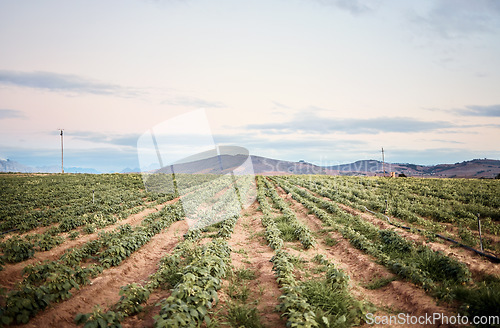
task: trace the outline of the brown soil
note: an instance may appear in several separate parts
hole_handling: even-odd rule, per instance
[[[172,251],[177,244],[179,239],[188,229],[186,222],[183,220],[174,223],[167,229],[156,235],[145,245],[116,267],[106,270],[92,281],[89,285],[83,287],[79,290],[75,291],[73,297],[66,301],[55,304],[43,312],[39,314],[23,327],[77,327],[73,320],[78,313],[88,313],[92,311],[94,306],[98,304],[104,309],[117,302],[120,298],[119,293],[120,287],[135,282],[141,282],[147,280],[148,276],[156,272],[160,259]],[[144,327],[141,321],[140,327]]]
[[[426,237],[420,234],[411,232],[405,229],[398,228],[384,220],[370,213],[366,213],[352,208],[341,203],[334,203],[341,209],[351,214],[360,216],[363,219],[374,224],[381,229],[389,229],[397,231],[403,237],[419,244],[423,244],[435,251],[440,251],[449,256],[453,257],[467,265],[474,277],[480,277],[486,274],[493,275],[500,277],[499,269],[500,265],[493,263],[472,251],[459,247],[449,247],[455,245],[439,238],[432,242],[428,241]],[[334,202],[327,197],[323,197],[304,187],[298,186],[300,188],[308,191],[320,198],[327,201]],[[458,228],[447,224],[447,231],[453,230],[453,235],[458,236]],[[389,217],[393,221],[405,225],[405,222],[393,217]],[[493,236],[497,239],[499,237]],[[460,238],[454,238],[457,240]]]
[[[327,236],[336,240],[336,245],[330,247],[320,240],[314,249],[306,251],[305,253],[323,254],[330,261],[346,272],[351,277],[351,292],[358,299],[371,303],[377,307],[376,315],[388,315],[402,312],[414,315],[422,315],[436,313],[444,313],[451,316],[455,311],[436,304],[435,300],[415,285],[405,281],[396,280],[381,288],[373,290],[367,289],[366,285],[380,278],[394,277],[394,275],[381,265],[372,257],[355,248],[337,232],[328,232]],[[308,209],[293,199],[278,187],[278,192],[289,204],[296,213],[298,219],[308,226],[313,231],[318,232],[324,228],[322,222],[314,215],[308,214]]]
[[[260,219],[261,213],[257,211],[258,204],[254,203],[248,208],[242,211],[241,215],[236,224],[231,238],[228,242],[232,249],[231,258],[231,264],[235,270],[243,268],[255,271],[255,279],[247,281],[250,294],[246,304],[257,301],[257,309],[261,318],[261,322],[267,327],[285,327],[285,321],[275,309],[279,302],[277,298],[281,294],[272,270],[272,263],[268,261],[275,254],[267,245],[266,241],[260,234],[264,229],[261,224]],[[153,292],[145,308],[145,313],[141,313],[136,316],[127,318],[122,322],[123,327],[152,327],[154,323],[153,316],[159,314],[160,307],[155,305],[171,293],[166,290]],[[219,302],[213,309],[215,319],[221,322],[227,321],[224,317],[231,300],[228,294],[229,279],[224,279],[222,288],[218,292]]]
[[[485,258],[480,256],[474,252],[460,247],[456,247],[450,248],[451,243],[447,242],[443,243],[439,242],[429,242],[426,237],[409,231],[404,229],[398,228],[390,224],[385,220],[379,218],[369,213],[365,213],[341,204],[336,204],[342,209],[351,214],[358,215],[365,220],[372,223],[382,229],[389,229],[397,231],[401,236],[409,240],[411,240],[419,244],[423,244],[435,251],[440,251],[447,255],[456,259],[466,264],[471,272],[476,276],[481,276],[485,274],[495,275],[500,277],[499,271],[500,267],[499,265],[491,262]]]
[[[248,281],[248,285],[250,292],[247,304],[257,300],[257,307],[261,321],[266,327],[285,327],[286,321],[276,309],[279,303],[278,298],[281,294],[275,277],[272,270],[272,264],[270,260],[275,253],[267,244],[263,236],[264,228],[261,223],[260,217],[263,214],[257,210],[259,203],[255,202],[248,208],[242,211],[241,215],[236,224],[230,240],[228,242],[232,249],[231,260],[235,270],[244,268],[249,269],[255,272],[256,278]],[[223,287],[219,293],[220,304],[216,309],[223,309],[230,302],[230,298],[227,294],[227,288],[230,282],[226,280]]]
[[[159,210],[168,204],[176,201],[176,199],[151,208],[148,208],[142,211],[116,223],[100,229],[93,234],[83,235],[73,240],[66,239],[62,244],[48,251],[42,252],[36,252],[34,257],[22,262],[11,264],[5,264],[4,269],[0,273],[0,286],[9,290],[14,289],[15,284],[23,279],[22,270],[28,265],[46,261],[52,261],[58,259],[68,249],[80,246],[87,242],[98,238],[98,232],[103,231],[107,232],[113,230],[119,225],[128,224],[135,226],[139,224],[148,215]]]
[[[308,210],[285,193],[281,188],[277,188],[278,192],[296,213],[298,219],[316,234],[317,246],[305,251],[298,242],[286,243],[284,247],[289,253],[307,260],[302,269],[297,271],[297,279],[302,280],[315,275],[311,271],[316,265],[311,262],[312,257],[321,253],[330,261],[346,272],[351,277],[350,286],[352,294],[355,298],[377,306],[376,315],[394,315],[398,313],[407,313],[413,315],[440,313],[451,315],[455,314],[455,309],[437,305],[435,300],[418,287],[406,281],[396,280],[381,288],[374,290],[367,289],[366,285],[379,279],[394,277],[386,268],[376,263],[374,258],[353,247],[339,233],[332,231],[323,231],[323,224],[316,216],[308,214]],[[133,282],[143,282],[156,270],[160,259],[171,252],[188,228],[188,223],[184,220],[175,223],[154,237],[145,245],[118,266],[106,270],[93,280],[91,284],[73,292],[73,297],[63,302],[54,304],[31,320],[25,327],[76,327],[74,320],[77,313],[91,313],[94,306],[99,305],[105,309],[118,301],[120,287]],[[262,213],[257,210],[258,203],[256,202],[241,213],[229,242],[232,249],[231,260],[235,270],[243,268],[255,271],[256,278],[248,281],[250,295],[246,303],[250,305],[255,304],[261,316],[261,322],[267,327],[285,327],[286,321],[276,309],[281,292],[277,284],[270,260],[274,253],[269,247],[263,236],[265,230],[260,219]],[[404,237],[426,245],[454,257],[467,264],[473,273],[497,273],[496,266],[464,249],[450,248],[447,243],[427,242],[425,237],[402,229],[398,229],[373,215],[358,211],[341,204],[337,204],[343,209],[385,229],[395,229]],[[16,264],[6,264],[4,270],[0,272],[0,285],[11,289],[16,282],[22,279],[22,268],[28,264],[40,261],[58,259],[68,248],[78,246],[97,237],[97,233],[83,236],[75,240],[67,240],[61,245],[50,251],[37,253],[35,258]],[[126,318],[122,324],[125,327],[152,327],[155,323],[153,317],[159,313],[160,309],[156,304],[170,294],[170,290],[156,290],[151,294],[144,311],[135,316]],[[219,293],[220,302],[214,310],[217,318],[227,312],[227,307],[231,301],[228,293],[229,279],[226,279]],[[163,205],[143,211],[104,229],[108,231],[120,224],[138,225],[146,215],[160,209]],[[333,247],[326,244],[326,237],[335,239],[336,243]],[[365,325],[361,327],[373,327],[373,325]]]
[[[170,295],[170,290],[157,290],[151,294],[147,302],[144,306],[143,311],[138,314],[134,316],[126,317],[121,324],[123,328],[139,328],[154,327],[155,319],[154,321],[154,316],[159,315],[161,307],[156,305],[161,301],[166,298]]]

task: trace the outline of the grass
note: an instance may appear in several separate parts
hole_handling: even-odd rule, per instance
[[[397,277],[393,276],[394,277],[388,277],[376,279],[376,280],[366,285],[365,284],[365,288],[372,290],[380,289],[381,288],[386,286],[390,283],[395,280],[397,280]]]
[[[294,241],[297,240],[294,227],[290,225],[285,216],[282,215],[275,218],[275,223],[277,228],[280,230],[283,241],[288,242]]]
[[[320,265],[322,266],[317,266],[317,267],[313,269],[313,273],[316,274],[323,273],[327,271],[328,269],[329,268],[325,265]]]
[[[236,284],[230,283],[227,290],[227,293],[232,299],[242,301],[240,302],[245,302],[247,301],[250,294],[250,290],[246,284]]]
[[[316,254],[312,259],[312,261],[318,264],[320,264],[324,265],[328,264],[328,261],[326,257],[322,254]]]
[[[470,317],[477,316],[498,316],[498,310],[500,307],[500,279],[494,276],[490,276],[485,278],[482,282],[478,282],[475,287],[461,286],[457,286],[453,291],[454,297],[462,303],[461,312]],[[485,325],[485,327],[500,327],[500,325]]]
[[[230,271],[229,277],[229,284],[227,288],[227,294],[232,300],[228,305],[227,314],[223,315],[226,320],[223,324],[231,327],[238,328],[244,327],[251,328],[260,328],[264,327],[260,321],[260,316],[255,305],[258,304],[258,299],[252,302],[248,303],[251,292],[248,282],[257,278],[256,271],[242,267],[241,268]],[[261,285],[259,288],[261,296],[264,291]]]
[[[357,316],[359,316],[356,311],[352,297],[344,289],[338,288],[332,288],[330,283],[323,279],[319,280],[315,279],[302,283],[302,295],[306,298],[308,303],[312,305],[316,310],[316,318],[326,317],[331,327],[348,327],[352,326]]]
[[[235,276],[236,276],[238,280],[253,280],[256,278],[256,274],[255,271],[248,269],[242,268],[235,271]]]
[[[244,248],[240,248],[240,249],[234,251],[235,253],[244,254],[242,255],[247,255],[248,253]]]
[[[252,270],[244,268],[240,268],[231,272],[229,284],[227,291],[228,295],[233,299],[243,302],[247,301],[250,294],[250,290],[246,282],[247,281],[252,280],[256,278],[256,273]]]
[[[228,311],[226,317],[230,326],[235,328],[239,328],[243,327],[248,328],[262,328],[264,327],[260,321],[260,317],[258,311],[255,307],[250,307],[246,305],[236,304],[231,304]]]
[[[304,259],[299,256],[295,256],[290,254],[289,259],[289,261],[293,264],[295,268],[299,269],[303,269],[304,267],[304,263],[307,263],[308,261]]]
[[[339,242],[339,241],[335,239],[330,237],[326,237],[324,240],[325,244],[330,247],[332,247],[338,244]]]

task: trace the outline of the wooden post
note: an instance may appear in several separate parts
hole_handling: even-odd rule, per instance
[[[63,158],[63,129],[58,129],[60,130],[61,142],[61,169],[62,173],[64,173]]]
[[[94,196],[95,190],[93,190],[93,194],[92,197],[93,195],[93,200],[92,201],[94,205],[95,197]]]
[[[480,248],[482,252],[484,251],[483,248],[482,236],[481,229],[480,217],[480,213],[477,214],[478,222],[478,226],[480,241]]]

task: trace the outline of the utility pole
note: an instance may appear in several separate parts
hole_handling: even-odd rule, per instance
[[[61,142],[61,169],[62,173],[64,173],[63,158],[63,130],[65,129],[57,129],[60,130]]]
[[[384,154],[384,150],[382,146],[382,154],[383,170],[383,174],[384,178],[386,175],[385,172],[386,174],[385,169],[385,163]]]

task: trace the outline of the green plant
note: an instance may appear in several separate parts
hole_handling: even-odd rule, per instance
[[[472,247],[476,246],[479,242],[478,238],[474,235],[470,229],[461,225],[459,227],[459,231],[458,233],[463,243],[467,245]]]
[[[80,236],[80,232],[78,231],[72,231],[74,232],[70,232],[68,236],[69,239],[73,240],[79,237]]]
[[[312,259],[312,261],[318,264],[325,265],[329,263],[326,257],[322,254],[316,254]]]
[[[35,244],[39,249],[41,251],[46,251],[51,249],[63,243],[64,239],[60,236],[54,236],[50,233],[46,232],[39,237]]]
[[[493,282],[483,281],[473,287],[463,286],[459,286],[453,291],[455,298],[462,303],[461,312],[468,316],[471,320],[475,316],[498,316],[498,310],[500,307],[500,282]],[[500,325],[485,325],[483,326],[499,327]]]
[[[339,241],[335,239],[330,237],[326,237],[324,240],[325,244],[330,247],[332,247],[338,244]]]
[[[118,313],[111,311],[104,312],[98,304],[94,308],[92,313],[84,314],[81,313],[77,315],[75,319],[75,323],[79,325],[84,323],[84,328],[120,328],[122,327],[120,323],[123,320],[123,316],[118,312]]]
[[[228,295],[233,299],[238,300],[242,302],[246,302],[250,294],[250,291],[247,284],[245,284],[237,283],[239,284],[231,283],[228,286],[227,291]]]
[[[121,312],[128,316],[140,312],[143,308],[142,304],[146,302],[150,295],[150,291],[146,288],[137,284],[138,283],[134,283],[121,287],[119,294],[122,295],[118,303],[115,308],[116,310]]]
[[[371,290],[373,290],[378,289],[386,286],[393,281],[397,280],[395,276],[392,277],[387,277],[379,278],[371,282],[364,287]]]
[[[256,278],[256,272],[250,269],[241,268],[235,271],[235,275],[238,280],[252,280]]]
[[[2,247],[4,253],[3,258],[6,262],[14,263],[23,261],[29,258],[33,257],[35,252],[32,244],[24,239],[18,236],[14,236],[9,239],[1,244],[1,249]]]
[[[171,295],[162,302],[162,306],[159,315],[155,317],[156,322],[155,327],[196,327],[203,321],[210,323],[208,312],[211,308],[213,303],[218,301],[217,292],[221,285],[221,279],[225,274],[227,268],[227,264],[230,260],[230,251],[229,247],[225,241],[221,239],[217,239],[203,247],[203,248],[182,271],[181,279],[172,291]]]
[[[258,311],[255,307],[250,307],[246,305],[230,304],[229,307],[228,312],[226,316],[227,320],[231,327],[238,328],[244,327],[247,328],[264,328],[260,321],[260,317]]]
[[[95,232],[96,228],[95,224],[88,224],[84,226],[82,230],[85,234],[91,234]]]

